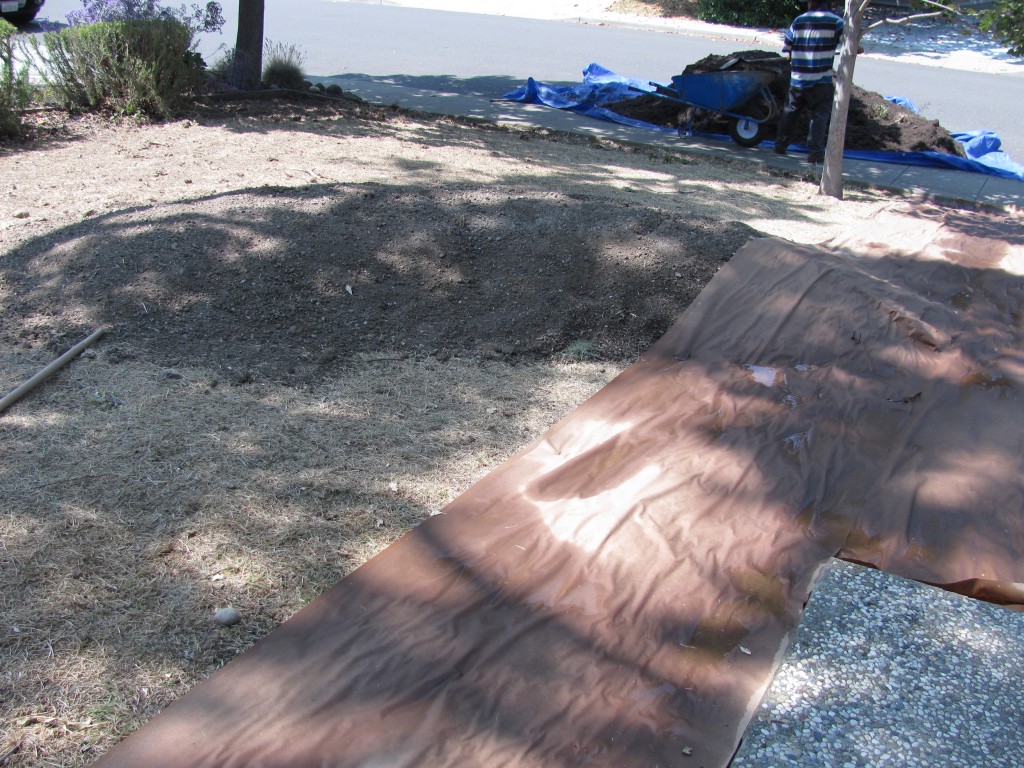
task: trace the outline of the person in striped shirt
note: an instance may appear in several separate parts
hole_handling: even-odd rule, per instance
[[[844,31],[844,20],[831,11],[829,0],[808,0],[808,10],[797,17],[786,32],[783,53],[788,53],[791,66],[791,76],[788,94],[777,132],[774,151],[783,156],[792,142],[797,115],[805,111],[811,115],[807,142],[809,163],[823,163],[834,92],[833,73],[833,61]]]

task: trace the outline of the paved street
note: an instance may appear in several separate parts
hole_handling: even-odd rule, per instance
[[[604,11],[611,0],[523,0],[511,3],[492,0],[415,0],[356,2],[327,0],[266,1],[266,39],[298,46],[306,53],[306,70],[314,77],[354,76],[459,94],[495,98],[531,77],[547,83],[579,83],[582,70],[593,61],[619,73],[640,78],[664,79],[710,53],[721,54],[753,48],[776,51],[780,46],[777,31],[753,32],[712,25],[630,17]],[[923,114],[952,131],[987,129],[1000,134],[1004,148],[1013,158],[1024,158],[1024,63],[1008,58],[991,45],[962,35],[942,34],[926,26],[870,35],[866,40],[867,55],[858,59],[855,81],[868,90],[910,98]],[[237,2],[230,0],[222,4],[228,22],[222,33],[202,37],[199,50],[211,61],[235,41]],[[80,7],[80,0],[48,0],[42,16],[61,21],[69,10]]]

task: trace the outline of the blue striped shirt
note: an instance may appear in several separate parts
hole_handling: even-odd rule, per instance
[[[791,62],[791,86],[797,88],[809,87],[831,81],[834,56],[841,41],[844,28],[844,19],[828,10],[812,10],[802,14],[795,19],[785,35],[784,52],[790,52]]]

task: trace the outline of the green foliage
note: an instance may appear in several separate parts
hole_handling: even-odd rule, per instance
[[[265,85],[298,90],[304,90],[305,75],[303,71],[304,55],[295,45],[286,45],[267,41],[265,48],[262,80]]]
[[[595,360],[599,358],[599,354],[593,343],[587,340],[579,339],[571,343],[562,353],[562,357],[569,362],[583,362]]]
[[[992,33],[993,37],[1001,43],[1007,46],[1011,55],[1020,57],[1024,55],[1024,0],[997,0],[995,7],[983,13],[980,25],[982,30]]]
[[[213,61],[208,67],[207,72],[212,81],[229,88],[239,88],[242,80],[240,69],[239,55],[236,50],[232,48],[224,51],[221,56]]]
[[[175,19],[152,19],[115,21],[72,26],[42,35],[42,44],[36,44],[44,79],[58,101],[69,110],[109,110],[121,115],[144,115],[156,118],[166,118],[178,113],[204,82],[202,59],[192,49],[192,32],[187,25]]]
[[[6,20],[0,19],[0,134],[9,136],[17,134],[21,127],[20,113],[31,101],[31,88],[28,81],[28,64],[19,65],[16,59],[17,41],[17,29]]]
[[[737,26],[754,27],[788,27],[794,18],[806,9],[806,4],[795,0],[698,0],[697,12],[700,20]]]

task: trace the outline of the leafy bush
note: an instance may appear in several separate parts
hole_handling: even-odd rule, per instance
[[[193,32],[184,22],[169,18],[103,22],[69,26],[59,31],[45,33],[36,47],[44,79],[58,100],[66,109],[108,109],[120,114],[142,114],[158,118],[169,117],[179,111],[204,82],[202,60],[192,49]]]
[[[262,81],[268,86],[300,90],[304,88],[305,76],[303,70],[304,56],[296,46],[274,43],[267,41],[265,48]]]
[[[204,8],[194,3],[189,10],[183,5],[176,9],[161,6],[158,0],[82,0],[83,9],[69,12],[66,17],[70,25],[90,24],[115,21],[176,20],[188,27],[194,33],[219,31],[225,22],[219,2],[209,1]]]
[[[21,128],[20,112],[27,106],[31,98],[31,90],[28,80],[28,68],[26,64],[18,65],[15,53],[17,47],[16,40],[17,29],[6,20],[0,19],[0,135],[15,135]]]
[[[1024,56],[1024,0],[998,0],[995,7],[983,13],[980,26],[985,31],[992,33],[993,37],[1001,43],[1008,46],[1009,53],[1014,56]]]
[[[794,18],[806,9],[806,4],[795,0],[698,0],[698,18],[705,21],[748,27],[788,27]]]

